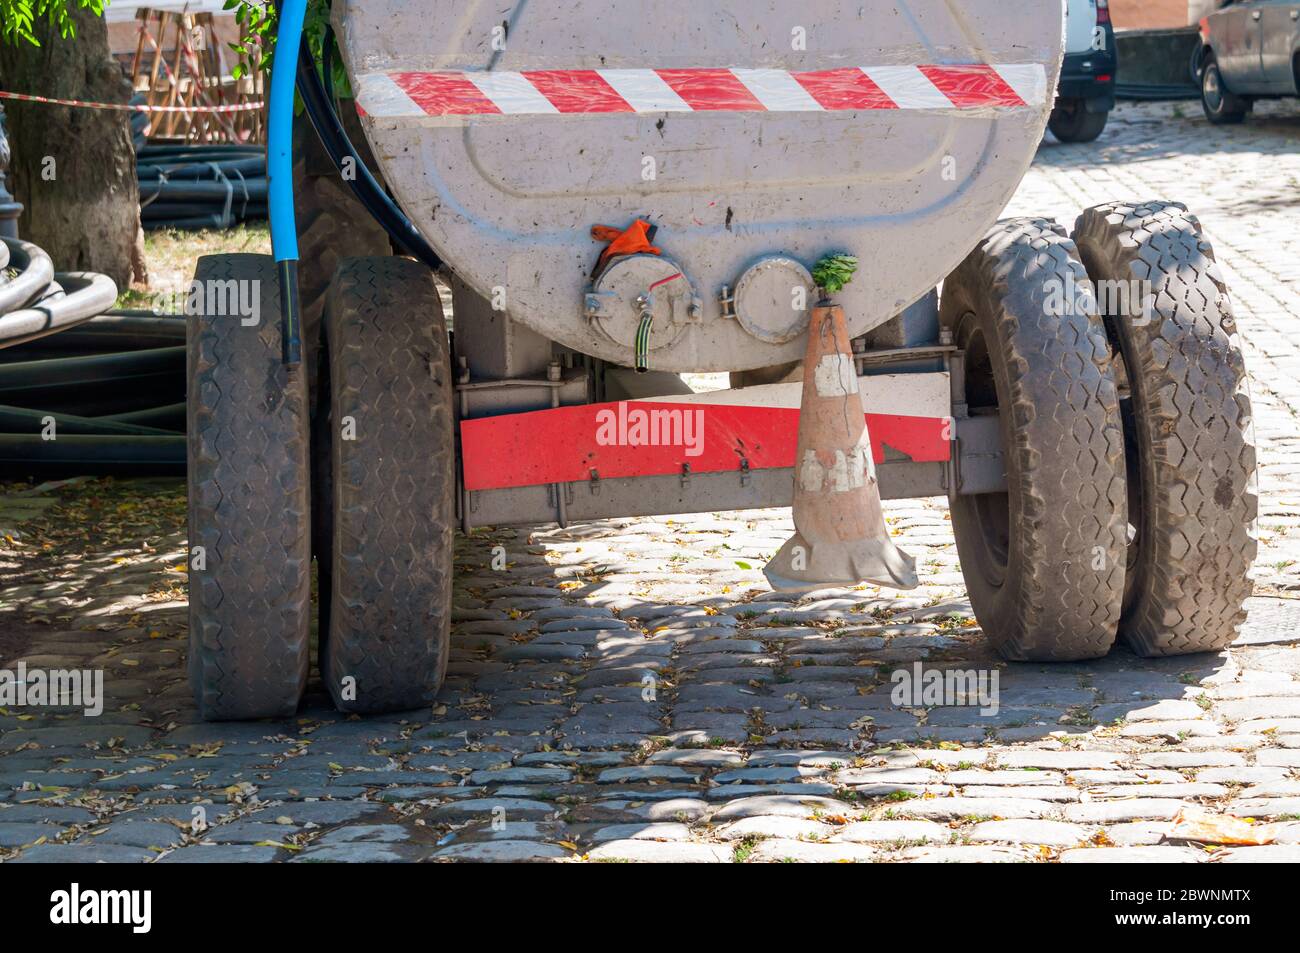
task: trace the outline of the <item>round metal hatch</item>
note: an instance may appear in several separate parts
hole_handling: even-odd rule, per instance
[[[654,318],[649,341],[649,351],[658,350],[673,344],[686,328],[696,301],[691,284],[679,266],[669,259],[651,254],[637,254],[617,259],[609,264],[593,284],[587,312],[595,323],[611,341],[624,348],[634,348],[643,313],[648,309]]]
[[[801,263],[789,257],[778,256],[763,259],[748,269],[737,282],[734,298],[734,308],[737,321],[753,337],[767,344],[784,344],[804,333],[809,325],[811,308],[816,299],[816,291],[811,273]]]

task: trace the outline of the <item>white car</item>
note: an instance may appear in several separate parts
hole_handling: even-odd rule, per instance
[[[1060,142],[1091,142],[1100,136],[1115,105],[1115,80],[1117,57],[1108,0],[1067,0],[1066,49],[1055,105],[1048,127]]]

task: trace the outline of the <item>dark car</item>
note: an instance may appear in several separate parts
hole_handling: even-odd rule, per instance
[[[1116,47],[1108,0],[1068,0],[1066,50],[1054,109],[1049,120],[1049,129],[1061,142],[1091,142],[1099,137],[1115,104]]]

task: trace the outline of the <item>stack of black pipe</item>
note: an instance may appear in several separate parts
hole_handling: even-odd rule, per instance
[[[106,276],[84,273],[56,273],[47,254],[33,243],[0,238],[0,477],[184,473],[185,460],[185,322],[182,318],[111,310],[118,292]]]
[[[13,476],[183,474],[185,470],[185,319],[126,311],[100,315],[74,329],[0,351],[0,472]]]
[[[268,183],[265,146],[231,144],[162,145],[150,144],[136,149],[142,224],[146,229],[171,228],[186,229],[231,228],[243,221],[266,220]]]

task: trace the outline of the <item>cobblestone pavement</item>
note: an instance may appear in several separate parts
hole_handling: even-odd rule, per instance
[[[893,528],[924,569],[924,588],[899,599],[868,587],[787,600],[771,595],[758,569],[791,530],[787,510],[601,523],[570,528],[478,533],[459,544],[454,649],[446,687],[435,710],[363,721],[334,714],[315,683],[298,718],[270,724],[197,723],[184,674],[184,491],[176,482],[82,483],[0,503],[0,577],[6,603],[0,655],[6,666],[103,668],[108,702],[101,717],[12,709],[0,714],[0,856],[20,862],[107,860],[172,862],[522,859],[719,862],[784,860],[1250,862],[1300,859],[1300,655],[1289,594],[1300,587],[1300,431],[1294,409],[1300,392],[1300,105],[1269,106],[1242,128],[1211,129],[1193,105],[1124,106],[1096,148],[1046,144],[1010,212],[1049,214],[1068,224],[1083,206],[1120,198],[1181,198],[1199,213],[1227,269],[1254,374],[1262,468],[1261,554],[1252,622],[1242,644],[1225,654],[1145,662],[1120,649],[1098,664],[1000,666],[1001,710],[990,718],[969,707],[899,708],[890,703],[888,673],[914,662],[959,669],[997,667],[968,611],[945,508],[939,501],[888,506]],[[1277,823],[1273,845],[1219,848],[1180,838],[1171,821],[1185,806]],[[490,568],[498,544],[510,562],[505,572]]]

